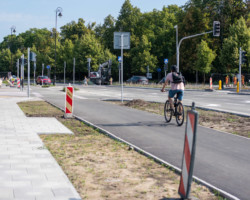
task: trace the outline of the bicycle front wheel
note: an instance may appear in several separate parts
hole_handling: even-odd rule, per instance
[[[179,127],[180,126],[183,124],[184,120],[184,108],[182,104],[182,103],[179,102],[177,105],[176,111],[177,110],[176,117],[176,121]]]
[[[166,122],[170,122],[172,118],[172,111],[170,109],[170,104],[169,100],[167,100],[164,107],[164,114]]]

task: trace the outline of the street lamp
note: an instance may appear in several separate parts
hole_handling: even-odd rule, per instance
[[[178,41],[178,25],[175,25],[174,27],[176,30],[176,57],[177,63],[176,61],[177,65],[177,70],[179,73],[179,56]]]
[[[11,46],[12,40],[12,33],[16,34],[14,33],[16,32],[16,28],[17,27],[13,26],[9,29],[11,29],[11,39],[10,46],[11,60],[11,64],[10,69],[12,72],[12,53],[11,49],[12,45]]]
[[[56,10],[56,15],[55,30],[55,57],[54,72],[54,78],[53,82],[54,86],[56,82],[56,37],[57,33],[56,35],[57,31],[57,16],[62,17],[62,8],[60,7],[59,6]]]

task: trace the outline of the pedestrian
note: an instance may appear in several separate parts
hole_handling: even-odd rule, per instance
[[[109,82],[110,80],[110,85],[112,85],[112,82],[113,80],[111,76],[110,78]]]
[[[88,80],[86,76],[85,75],[84,79],[83,83],[85,83],[83,84],[87,86],[88,84]]]

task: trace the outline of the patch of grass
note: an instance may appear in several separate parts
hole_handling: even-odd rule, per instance
[[[75,87],[74,86],[74,91],[78,91],[80,89]],[[64,93],[66,90],[65,86],[62,90]]]

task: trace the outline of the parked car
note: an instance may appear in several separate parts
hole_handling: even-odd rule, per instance
[[[132,76],[131,78],[126,81],[126,83],[141,84],[148,84],[148,79],[144,76]]]
[[[36,80],[36,84],[38,84],[42,85],[42,84],[46,85],[50,85],[51,84],[51,80],[52,79],[48,78],[48,76],[38,76]]]
[[[90,72],[90,78],[99,78],[100,76],[98,72]]]

